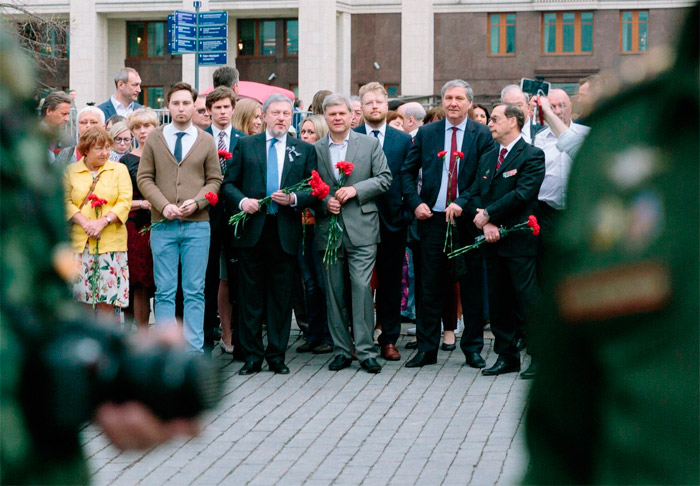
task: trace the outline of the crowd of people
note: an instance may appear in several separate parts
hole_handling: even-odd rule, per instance
[[[520,352],[526,348],[527,324],[536,318],[538,306],[537,271],[545,242],[558,213],[566,206],[566,187],[572,159],[589,128],[572,120],[572,102],[565,91],[553,88],[546,96],[530,96],[515,85],[506,85],[496,106],[476,104],[471,86],[459,78],[443,85],[440,106],[427,108],[416,102],[389,104],[387,92],[379,82],[366,83],[353,98],[323,89],[314,96],[308,115],[294,128],[291,121],[299,106],[282,95],[272,95],[264,103],[237,96],[238,71],[225,65],[213,74],[213,89],[200,95],[186,83],[176,83],[165,97],[171,121],[161,126],[155,110],[137,104],[141,78],[134,69],[124,68],[115,75],[115,93],[98,107],[86,106],[77,113],[78,141],[57,135],[69,118],[72,99],[62,91],[48,94],[41,107],[42,125],[54,135],[48,151],[52,162],[65,168],[65,199],[73,249],[80,271],[72,287],[75,299],[114,321],[114,308],[125,309],[127,322],[147,329],[153,296],[156,326],[167,326],[182,320],[186,343],[192,352],[210,352],[218,341],[222,351],[244,362],[240,375],[260,372],[264,360],[273,372],[288,374],[285,358],[293,311],[305,338],[297,352],[333,353],[330,370],[346,368],[355,358],[370,374],[382,371],[377,358],[400,360],[399,341],[402,321],[416,322],[416,338],[405,347],[418,350],[405,366],[418,367],[436,363],[439,349],[450,352],[457,348],[455,333],[464,325],[459,345],[469,367],[483,368],[484,327],[490,324],[499,358],[484,376],[520,371]],[[290,192],[285,190],[310,178],[314,170],[329,187],[330,193],[320,201],[305,190]],[[525,222],[535,214],[541,228],[540,237],[524,232],[501,237],[501,229]],[[488,244],[456,258],[447,258],[449,252],[472,243],[481,236]],[[235,230],[227,221],[239,211],[247,214],[246,222]],[[352,170],[341,175],[337,162],[351,162]],[[594,78],[581,82],[582,97]],[[534,375],[534,366],[521,374],[524,379]]]

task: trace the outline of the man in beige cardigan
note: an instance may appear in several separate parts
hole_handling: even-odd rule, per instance
[[[183,327],[185,340],[192,351],[203,353],[204,286],[210,240],[206,194],[210,192],[217,194],[222,181],[222,176],[216,147],[211,136],[191,124],[197,92],[188,84],[180,82],[174,85],[166,97],[172,123],[154,130],[147,138],[139,166],[137,181],[140,191],[151,204],[152,221],[161,223],[152,228],[150,240],[154,263],[155,292],[155,317],[157,327],[175,324],[175,298],[178,282],[178,264],[182,269],[182,283],[184,299]]]

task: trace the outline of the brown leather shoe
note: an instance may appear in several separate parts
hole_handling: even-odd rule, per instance
[[[397,348],[394,344],[388,344],[381,347],[381,356],[385,359],[391,361],[397,361],[401,359],[401,356]]]

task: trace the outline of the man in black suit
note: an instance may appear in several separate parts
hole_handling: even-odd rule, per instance
[[[280,94],[274,94],[263,104],[263,115],[267,128],[264,133],[239,139],[226,172],[223,188],[223,194],[229,207],[248,212],[249,218],[234,239],[234,244],[239,250],[241,312],[240,341],[245,357],[245,363],[238,374],[246,375],[260,371],[264,358],[272,372],[288,375],[289,370],[284,361],[290,330],[292,306],[292,282],[302,227],[299,210],[308,206],[314,200],[309,191],[287,194],[281,190],[308,178],[316,167],[316,152],[313,146],[289,136],[288,131],[292,120],[293,106],[291,100]],[[263,347],[262,324],[264,317],[267,322],[267,349]],[[267,195],[272,195],[272,201],[261,211],[259,200]]]
[[[521,133],[524,120],[524,113],[515,104],[501,104],[494,107],[488,126],[495,141],[500,145],[480,158],[477,176],[469,192],[467,207],[467,217],[473,218],[474,225],[482,231],[488,244],[482,247],[486,261],[489,296],[491,329],[495,337],[494,350],[499,356],[493,367],[481,371],[486,376],[520,371],[520,357],[516,341],[517,321],[514,314],[518,311],[528,325],[538,307],[538,299],[535,277],[535,264],[537,252],[537,239],[528,231],[514,232],[500,242],[499,226],[508,227],[527,221],[537,208],[537,198],[545,173],[544,154],[542,150],[527,143]]]
[[[229,295],[229,279],[221,279],[221,258],[225,261],[226,275],[235,276],[235,266],[231,261],[234,257],[229,238],[230,228],[226,223],[231,212],[225,210],[225,203],[209,207],[209,217],[211,232],[211,239],[205,286],[204,349],[209,350],[213,349],[215,332],[220,320],[222,325],[222,336],[221,348],[227,353],[232,353],[232,347],[238,347],[237,357],[242,359],[239,340],[236,315],[232,311]],[[212,119],[212,124],[204,130],[212,135],[219,151],[232,152],[237,144],[239,139],[246,135],[230,125],[235,105],[235,94],[230,88],[218,87],[206,96],[205,105]],[[225,175],[229,159],[220,157],[221,171]],[[229,333],[223,330],[227,326],[235,331],[229,339]],[[225,241],[230,242],[223,248],[224,254],[222,258],[222,245]]]
[[[417,367],[436,363],[438,347],[440,343],[440,326],[442,310],[448,301],[440,290],[445,278],[459,278],[461,299],[465,324],[462,340],[483,338],[483,315],[482,309],[483,264],[478,255],[467,255],[466,275],[452,277],[454,264],[447,259],[444,249],[447,224],[456,224],[460,236],[454,240],[454,248],[473,240],[477,233],[470,218],[460,217],[466,205],[468,190],[474,180],[478,161],[482,155],[492,149],[494,142],[487,128],[467,118],[467,114],[473,99],[473,92],[468,83],[462,80],[451,80],[444,85],[441,92],[446,119],[423,126],[419,129],[401,172],[401,183],[405,200],[417,218],[422,260],[422,318],[417,324],[418,353],[407,363],[406,367]],[[466,356],[469,366],[484,367],[483,360],[477,352],[471,352]],[[417,177],[422,168],[422,187],[419,195],[417,189]],[[463,156],[459,157],[455,152],[461,152]]]
[[[403,202],[399,173],[412,144],[410,135],[390,127],[386,122],[388,107],[387,99],[388,95],[384,87],[379,82],[371,82],[361,87],[359,91],[365,123],[355,128],[356,132],[372,136],[378,139],[385,155],[392,174],[392,182],[388,191],[377,197],[376,201],[379,211],[380,242],[377,247],[376,269],[378,281],[375,298],[377,324],[381,325],[381,333],[378,340],[383,358],[389,360],[400,360],[401,356],[396,346],[401,330],[401,293],[403,264],[406,246],[408,215]]]

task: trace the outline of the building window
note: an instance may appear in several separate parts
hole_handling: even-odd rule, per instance
[[[515,54],[515,14],[499,13],[501,14],[488,14],[489,26],[488,30],[489,36],[489,55],[511,55]]]
[[[138,98],[138,103],[149,107],[153,109],[161,109],[165,107],[164,92],[163,87],[155,87],[152,86],[148,87],[144,87],[143,86]]]
[[[543,34],[542,38],[544,54],[588,54],[593,52],[593,12],[559,12],[557,13],[543,13]]]
[[[620,11],[620,51],[623,53],[638,53],[648,51],[648,11],[643,11],[636,10],[632,11]]]
[[[297,56],[299,49],[298,44],[299,40],[298,33],[298,19],[287,19],[285,22],[285,55],[290,56]]]
[[[37,53],[41,57],[46,58],[63,59],[68,58],[69,33],[68,24],[61,22],[48,21],[46,22],[28,22],[19,24],[20,34],[20,40],[27,49]]]
[[[398,84],[384,84],[385,88],[387,92],[389,98],[395,98],[399,96],[400,94],[400,88]]]
[[[276,20],[246,20],[238,20],[238,27],[239,37],[238,48],[240,56],[274,56],[276,52]]]
[[[165,22],[127,22],[127,58],[143,58],[164,57],[166,52],[166,27]]]

